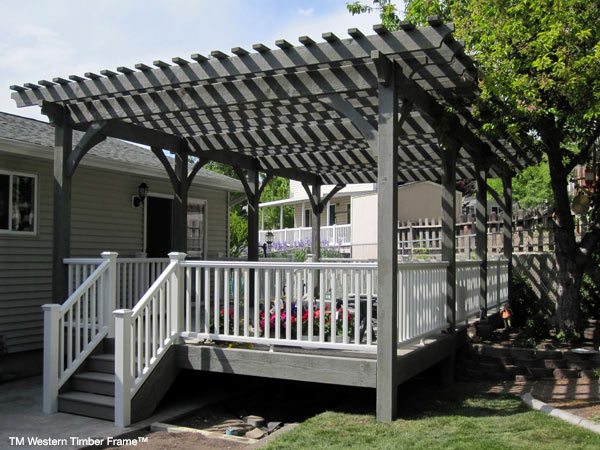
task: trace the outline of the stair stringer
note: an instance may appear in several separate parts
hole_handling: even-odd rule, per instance
[[[164,355],[135,394],[131,402],[131,423],[138,422],[151,416],[158,405],[176,378],[180,371],[175,360],[175,346],[170,346],[166,351]]]

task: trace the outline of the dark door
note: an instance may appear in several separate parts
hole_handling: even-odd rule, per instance
[[[171,250],[172,212],[172,199],[153,197],[147,197],[146,202],[147,213],[146,226],[147,237],[146,248],[147,256],[151,258],[156,257],[166,257]]]

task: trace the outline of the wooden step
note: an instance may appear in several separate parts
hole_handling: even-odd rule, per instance
[[[109,373],[88,371],[90,372],[83,372],[76,374],[72,377],[72,390],[111,396],[114,396],[115,375]]]
[[[114,354],[106,353],[101,353],[103,354],[91,355],[87,360],[87,366],[89,371],[96,372],[102,372],[112,374],[114,374]]]
[[[59,394],[58,399],[58,411],[63,412],[114,421],[114,397],[109,396],[77,391],[70,391],[65,393]]]

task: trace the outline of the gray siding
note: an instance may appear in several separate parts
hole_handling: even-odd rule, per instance
[[[4,336],[6,349],[11,353],[42,348],[42,304],[51,302],[52,206],[52,161],[46,160],[0,155],[0,169],[34,174],[38,176],[38,219],[37,236],[0,235],[0,336]],[[73,179],[72,230],[71,254],[75,257],[96,257],[103,250],[117,251],[122,257],[132,256],[143,249],[143,209],[131,207],[131,197],[136,193],[138,185],[144,180],[149,186],[152,193],[171,194],[171,188],[167,180],[92,168],[81,166]],[[194,186],[190,192],[190,197],[207,200],[208,259],[215,258],[227,252],[227,191]]]

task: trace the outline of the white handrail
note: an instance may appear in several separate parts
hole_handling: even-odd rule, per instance
[[[46,413],[56,412],[58,405],[58,391],[70,377],[80,366],[102,340],[106,336],[111,334],[112,326],[110,319],[110,313],[114,307],[115,296],[114,285],[114,268],[116,264],[117,253],[105,252],[99,265],[75,290],[63,304],[47,304],[42,306],[44,313],[44,375],[43,408]]]
[[[177,340],[181,331],[182,316],[181,303],[183,296],[183,281],[180,264],[185,258],[185,253],[171,253],[169,264],[139,301],[133,309],[121,309],[114,312],[115,322],[115,423],[120,426],[126,426],[130,424],[131,417],[130,413],[131,401],[137,391],[159,363],[168,350]]]

